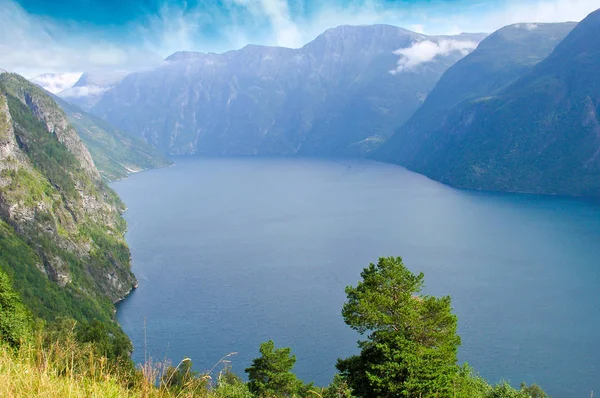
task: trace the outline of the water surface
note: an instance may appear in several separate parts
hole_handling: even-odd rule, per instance
[[[127,236],[132,252],[134,268],[140,287],[118,307],[118,319],[137,347],[133,358],[141,362],[147,354],[155,359],[192,357],[198,371],[209,369],[227,353],[238,352],[231,359],[235,371],[240,373],[258,353],[259,343],[272,338],[278,346],[291,346],[298,359],[296,370],[302,379],[324,385],[331,380],[336,359],[355,353],[358,336],[345,325],[339,312],[345,299],[344,286],[357,283],[361,269],[381,256],[402,256],[411,270],[426,273],[426,293],[452,296],[463,342],[459,355],[492,382],[507,378],[516,385],[523,380],[539,383],[555,397],[588,397],[592,389],[600,390],[600,348],[598,328],[600,324],[600,205],[590,201],[542,196],[470,192],[453,189],[399,167],[366,161],[346,160],[223,158],[183,158],[170,168],[141,173],[112,185],[130,209],[124,214],[130,226]],[[147,338],[144,346],[144,319]]]

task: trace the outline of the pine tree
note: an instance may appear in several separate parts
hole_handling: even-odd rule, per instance
[[[461,338],[456,334],[457,318],[452,312],[450,296],[438,298],[419,294],[423,286],[424,274],[414,275],[404,266],[401,257],[380,258],[377,265],[372,264],[361,273],[362,280],[356,287],[350,286],[346,288],[348,300],[341,311],[346,323],[361,334],[369,333],[366,340],[359,342],[361,354],[337,361],[337,368],[346,379],[357,397],[441,397],[451,395],[452,382],[457,372],[457,352]]]

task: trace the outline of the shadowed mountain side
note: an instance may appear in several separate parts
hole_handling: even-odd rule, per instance
[[[167,63],[151,71],[131,74],[104,95],[92,111],[116,126],[139,135],[163,152],[174,154],[235,154],[347,156],[367,153],[382,142],[417,109],[444,71],[476,46],[485,35],[426,36],[388,25],[344,26],[329,30],[301,49],[294,49],[249,45],[240,50],[219,54],[177,53],[167,58]]]

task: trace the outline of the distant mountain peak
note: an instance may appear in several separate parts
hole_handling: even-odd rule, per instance
[[[166,61],[176,61],[188,59],[200,59],[206,56],[207,54],[201,52],[187,51],[178,51],[165,58]]]
[[[84,72],[72,87],[81,87],[93,85],[98,86],[110,86],[116,84],[121,81],[124,77],[130,73],[129,71],[107,70],[98,70],[90,72]]]
[[[464,55],[462,51],[452,51],[452,43],[442,43],[434,49],[439,56],[421,56],[416,50],[405,56],[411,60],[409,73],[390,74],[398,67],[400,56],[396,50],[411,47],[417,39],[435,43],[453,41],[452,36],[427,36],[389,25],[343,26],[329,30],[302,48],[253,45],[219,54],[182,51],[170,55],[163,64],[154,69],[132,74],[106,93],[91,111],[126,131],[134,132],[167,154],[244,154],[344,156],[368,152],[386,138],[417,109],[444,71]],[[454,41],[468,41],[464,35]]]
[[[394,34],[403,33],[409,35],[421,35],[421,34],[396,26],[387,24],[355,25],[350,25],[346,24],[331,28],[326,30],[322,35],[342,34],[346,32],[369,31],[375,31],[391,33],[396,33]]]

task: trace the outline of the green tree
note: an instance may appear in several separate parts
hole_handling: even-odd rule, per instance
[[[301,393],[303,389],[303,384],[291,370],[294,366],[296,361],[295,355],[291,355],[291,348],[285,348],[275,349],[274,341],[270,340],[261,344],[259,349],[261,356],[253,360],[251,366],[244,371],[248,374],[250,392],[259,397],[291,397]]]
[[[230,368],[227,368],[219,374],[216,385],[215,392],[217,397],[240,398],[253,398],[253,396],[249,389],[248,384],[244,382],[241,378],[232,372]]]
[[[452,312],[450,296],[440,298],[419,294],[423,286],[424,274],[414,275],[404,265],[400,257],[380,258],[377,265],[371,264],[361,272],[362,279],[356,287],[346,287],[347,301],[342,310],[345,323],[362,334],[369,332],[367,339],[359,342],[360,354],[346,359],[338,360],[337,367],[357,397],[437,397],[450,396],[458,369],[457,362],[457,352],[461,338],[456,334],[457,318]]]
[[[15,347],[19,346],[22,341],[30,337],[33,326],[33,320],[31,315],[27,308],[22,304],[20,296],[14,291],[10,280],[7,274],[0,270],[0,342],[4,342],[11,346]]]
[[[475,372],[468,364],[464,364],[459,369],[453,382],[452,398],[485,398],[492,392],[492,388],[487,381]]]
[[[98,354],[104,356],[112,362],[122,361],[129,362],[130,355],[133,349],[131,342],[127,336],[120,329],[114,328],[109,328],[106,323],[95,319],[88,323],[81,323],[77,329],[76,337],[78,342],[85,343],[92,343]]]
[[[547,394],[540,386],[536,384],[532,384],[528,386],[527,384],[523,382],[520,387],[522,392],[526,393],[529,397],[534,398],[550,398]]]
[[[338,374],[336,374],[333,379],[331,383],[328,387],[324,388],[322,394],[321,393],[322,398],[353,398],[352,392],[345,378]]]
[[[508,382],[502,382],[497,385],[493,387],[491,391],[486,395],[486,398],[530,398],[532,397],[527,391],[514,389]]]

